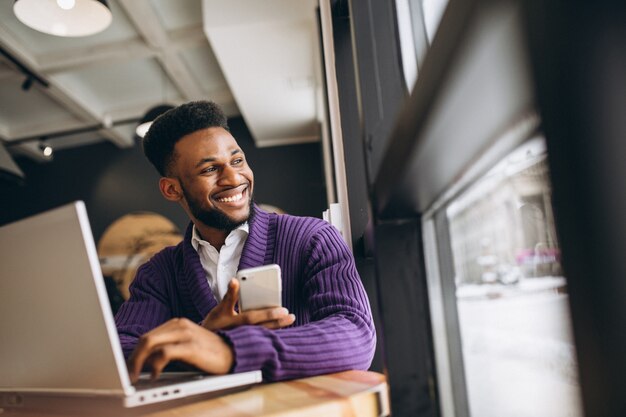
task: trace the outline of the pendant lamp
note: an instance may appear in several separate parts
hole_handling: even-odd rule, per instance
[[[21,22],[35,30],[48,34],[64,37],[76,37],[92,35],[106,29],[112,21],[112,14],[106,0],[15,0],[13,10],[16,16]]]
[[[150,127],[155,119],[162,114],[169,110],[174,108],[174,105],[164,104],[160,104],[149,109],[143,117],[140,122],[136,129],[136,133],[139,138],[144,138]]]

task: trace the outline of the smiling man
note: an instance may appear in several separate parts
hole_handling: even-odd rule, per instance
[[[368,369],[375,349],[375,333],[368,300],[355,267],[352,254],[335,228],[321,219],[265,213],[253,203],[254,176],[244,154],[228,129],[226,117],[214,103],[201,101],[182,105],[157,118],[144,139],[144,153],[162,176],[159,182],[160,191],[167,200],[179,203],[191,220],[183,241],[176,246],[164,249],[139,269],[130,289],[131,296],[116,315],[116,322],[132,378],[136,379],[143,368],[150,368],[156,377],[171,361],[180,361],[209,373],[219,374],[261,369],[265,380],[287,379],[352,369]],[[274,263],[282,267],[283,307],[238,313],[238,282],[232,278],[237,270]]]

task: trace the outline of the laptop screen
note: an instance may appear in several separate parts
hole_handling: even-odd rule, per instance
[[[0,265],[0,308],[2,339],[0,346],[0,391],[83,392],[99,391],[122,392],[125,386],[130,386],[121,349],[110,308],[84,203],[76,202],[5,226],[0,229],[0,252],[4,258]]]

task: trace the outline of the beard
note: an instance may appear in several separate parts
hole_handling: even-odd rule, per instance
[[[189,193],[187,191],[181,182],[180,182],[184,197],[193,216],[207,226],[219,230],[226,232],[230,232],[243,224],[252,220],[254,216],[253,201],[252,195],[251,194],[249,200],[248,215],[243,219],[233,219],[221,210],[216,208],[207,209],[203,207],[203,202],[200,200],[195,198]]]

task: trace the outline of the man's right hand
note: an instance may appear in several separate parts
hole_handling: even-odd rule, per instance
[[[228,286],[227,292],[221,302],[214,309],[210,311],[201,324],[205,328],[212,331],[224,330],[244,325],[259,325],[271,329],[276,329],[288,326],[295,322],[295,315],[289,313],[286,308],[280,307],[254,310],[238,313],[235,309],[239,295],[239,282],[235,279],[231,279]]]
[[[208,373],[215,374],[227,374],[234,364],[234,353],[232,347],[220,336],[204,329],[186,318],[174,318],[141,336],[135,349],[129,358],[128,365],[130,376],[133,383],[137,381],[141,370],[145,367],[151,368],[153,380],[157,378],[168,363],[176,360],[184,362]]]

